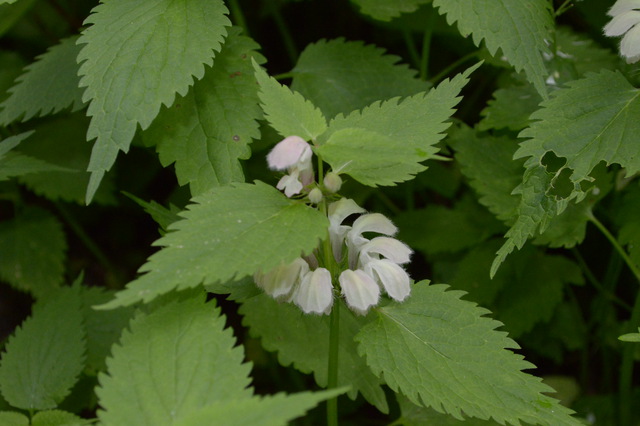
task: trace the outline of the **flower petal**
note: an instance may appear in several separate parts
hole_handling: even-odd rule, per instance
[[[281,265],[264,274],[260,273],[255,274],[254,279],[257,285],[263,289],[269,295],[276,299],[283,299],[293,292],[295,286],[300,282],[301,277],[309,271],[309,266],[305,260],[301,258],[297,258],[292,263],[285,265]]]
[[[310,161],[313,153],[308,143],[303,139],[298,136],[290,136],[277,143],[267,156],[268,167],[274,170],[284,170],[299,164],[306,163]]]
[[[345,270],[340,275],[339,280],[343,294],[348,306],[357,313],[364,315],[370,307],[378,303],[380,293],[380,289],[371,276],[360,270]]]
[[[640,55],[640,25],[637,25],[628,31],[622,39],[620,46],[620,51],[623,57],[625,57],[628,63],[631,63],[636,56]],[[637,13],[639,17],[638,22],[640,22],[640,12]]]
[[[382,260],[374,259],[363,268],[365,272],[378,280],[382,285],[389,296],[397,301],[403,301],[411,292],[410,278],[406,271],[395,263],[388,260]]]
[[[640,9],[640,0],[618,0],[611,8],[607,13],[610,16],[617,16],[625,12],[635,9]]]
[[[352,227],[352,234],[360,235],[365,232],[374,232],[390,236],[394,235],[397,231],[397,227],[385,216],[379,213],[372,213],[370,214],[362,215],[355,221]]]
[[[329,231],[332,248],[336,261],[340,262],[342,255],[342,247],[345,236],[352,227],[340,225],[349,215],[366,212],[365,210],[356,204],[352,199],[343,198],[329,205],[328,211],[329,223],[330,221]]]
[[[291,175],[286,175],[281,178],[276,186],[277,189],[282,190],[284,189],[285,195],[289,198],[294,195],[300,193],[303,187],[302,184],[298,178],[298,174],[297,170],[294,170]]]
[[[327,314],[330,312],[333,301],[333,287],[331,281],[331,274],[326,268],[319,268],[315,270],[307,273],[303,278],[294,298],[295,304],[300,307],[302,311],[306,313]]]
[[[366,259],[370,253],[380,254],[389,260],[397,264],[409,263],[412,251],[408,246],[396,239],[388,237],[376,237],[363,245],[360,250],[361,262],[363,262],[363,257]]]
[[[604,31],[605,35],[612,37],[613,36],[619,36],[625,33],[640,22],[640,11],[632,10],[620,14],[616,16],[604,27]]]

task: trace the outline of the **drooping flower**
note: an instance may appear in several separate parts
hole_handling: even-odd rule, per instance
[[[627,63],[633,63],[640,60],[640,21],[640,0],[618,0],[607,13],[613,18],[604,28],[605,35],[612,37],[624,35],[620,44],[620,53],[626,59]]]
[[[357,313],[364,315],[370,307],[375,305],[379,302],[380,291],[379,287],[370,275],[359,269],[353,270],[349,269],[342,272],[339,277],[340,284],[342,293],[348,306]]]
[[[306,275],[309,271],[309,265],[303,258],[297,258],[292,263],[279,266],[266,273],[255,273],[254,280],[258,286],[262,288],[269,295],[278,300],[285,300],[293,294],[302,277]]]
[[[328,209],[328,216],[330,224],[329,231],[330,239],[335,260],[340,263],[342,256],[342,248],[346,234],[351,230],[351,227],[342,225],[342,222],[350,215],[358,213],[363,213],[366,211],[356,204],[352,199],[343,198],[331,204]]]
[[[393,235],[397,232],[397,228],[390,220],[380,213],[372,213],[361,216],[354,221],[352,228],[347,234],[346,239],[347,246],[349,250],[349,265],[352,269],[356,269],[358,257],[361,247],[370,241],[361,234],[368,232],[378,233],[389,236]]]
[[[276,187],[281,190],[284,190],[286,196],[290,197],[301,192],[303,187],[309,184],[313,181],[313,171],[312,160],[313,152],[309,144],[304,140],[298,136],[290,136],[277,143],[267,156],[267,161],[270,168],[274,170],[287,170],[289,173],[281,178]]]
[[[306,273],[296,291],[293,299],[296,305],[300,307],[302,311],[306,313],[327,314],[330,312],[333,302],[333,286],[331,282],[331,273],[326,269],[321,267]]]

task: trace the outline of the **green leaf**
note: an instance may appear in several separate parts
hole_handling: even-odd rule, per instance
[[[2,63],[2,69],[0,69],[0,102],[3,102],[9,95],[8,90],[13,86],[15,79],[19,77],[22,72],[22,70],[26,64],[23,58],[16,52],[0,51],[0,63]]]
[[[272,396],[256,397],[249,399],[216,402],[188,416],[176,425],[181,426],[198,426],[217,423],[223,418],[225,426],[283,426],[288,425],[290,421],[301,416],[306,412],[316,406],[321,402],[343,393],[343,389],[314,392],[303,392],[289,395],[277,394]]]
[[[179,214],[181,210],[176,206],[172,204],[167,208],[154,201],[147,202],[123,190],[124,195],[131,199],[137,204],[143,208],[145,212],[149,214],[153,219],[161,227],[161,235],[164,235],[168,230],[168,226],[180,219]]]
[[[339,170],[368,186],[387,185],[411,179],[413,175],[426,168],[419,162],[432,158],[438,150],[434,145],[444,137],[443,133],[451,124],[445,122],[454,112],[454,108],[460,100],[459,93],[467,82],[469,74],[480,65],[476,65],[451,80],[446,80],[426,94],[422,93],[402,100],[396,98],[383,102],[376,102],[363,110],[353,112],[347,116],[339,115],[332,120],[326,133],[322,135],[320,146],[316,148],[316,153],[331,165],[334,170]]]
[[[347,114],[357,109],[361,109],[378,100],[384,100],[399,96],[409,96],[430,89],[430,84],[416,78],[417,72],[406,65],[398,64],[400,57],[386,54],[384,50],[373,45],[365,45],[361,42],[346,41],[341,38],[334,40],[322,40],[308,45],[301,54],[295,67],[292,71],[293,77],[291,88],[299,92],[321,109],[326,117],[334,117],[340,113]],[[386,0],[385,4],[392,4]]]
[[[79,87],[78,66],[76,59],[81,48],[76,45],[77,37],[71,37],[62,40],[59,44],[52,47],[45,53],[37,57],[35,62],[25,67],[25,73],[17,79],[17,84],[8,91],[12,94],[0,106],[0,125],[6,125],[17,120],[26,121],[32,118],[56,113],[70,107],[74,111],[83,107],[82,91]]]
[[[244,181],[243,171],[239,160],[250,158],[249,143],[260,136],[257,120],[263,113],[258,105],[257,88],[250,59],[255,56],[260,62],[264,61],[255,51],[259,46],[249,38],[241,35],[239,28],[231,28],[224,46],[216,58],[215,67],[207,70],[205,76],[197,82],[185,97],[178,98],[170,108],[163,108],[143,137],[156,145],[162,163],[165,167],[175,162],[176,175],[181,185],[189,184],[192,195],[198,195],[215,186],[227,183]]]
[[[0,411],[0,424],[7,426],[29,426],[30,422],[28,417],[23,414],[18,412],[8,411]]]
[[[205,284],[220,283],[250,275],[261,270],[268,271],[282,263],[290,262],[303,253],[309,254],[327,234],[328,219],[317,210],[287,198],[275,188],[258,181],[254,184],[239,183],[213,189],[209,192],[193,199],[194,203],[182,215],[184,219],[171,225],[169,233],[154,244],[165,247],[151,257],[139,271],[148,273],[128,284],[126,289],[118,293],[115,300],[102,307],[107,308],[128,305],[141,301],[147,302],[160,295],[175,289],[183,289]]]
[[[262,293],[243,301],[239,311],[243,316],[243,325],[248,326],[252,336],[261,338],[262,344],[266,350],[277,351],[279,363],[285,366],[292,364],[298,370],[304,373],[313,373],[316,382],[322,387],[327,387],[328,348],[330,329],[329,316],[306,315],[297,307],[290,304],[280,304],[270,297]],[[388,412],[388,405],[383,391],[381,387],[382,381],[372,374],[362,357],[358,355],[353,337],[368,322],[367,318],[357,317],[339,300],[340,305],[340,334],[338,362],[338,386],[352,386],[347,395],[354,400],[359,393],[382,412]]]
[[[640,326],[637,333],[627,333],[618,337],[619,340],[625,342],[630,342],[639,343],[640,341]]]
[[[378,20],[385,21],[389,21],[393,18],[397,17],[404,13],[410,13],[416,11],[420,5],[430,3],[432,0],[398,0],[391,2],[387,0],[350,0],[359,6],[362,14],[368,15]]]
[[[483,118],[478,125],[479,130],[500,129],[506,128],[515,131],[520,131],[530,124],[530,115],[538,109],[538,105],[543,100],[532,85],[521,85],[498,89],[494,92],[493,99],[488,102],[488,106],[481,111]]]
[[[92,424],[92,421],[81,418],[72,413],[60,410],[50,410],[46,411],[42,411],[35,414],[32,419],[31,426],[79,426]]]
[[[77,291],[69,288],[59,290],[48,299],[38,302],[34,307],[32,316],[23,322],[6,344],[6,350],[0,362],[0,388],[4,397],[12,406],[28,410],[42,410],[54,408],[68,395],[84,366],[85,338],[81,313],[81,301]]]
[[[22,154],[14,150],[20,143],[35,132],[29,131],[17,135],[11,136],[3,140],[0,144],[0,181],[7,180],[11,177],[21,176],[33,173],[46,172],[52,171],[67,172],[72,170],[64,168],[30,156]]]
[[[525,2],[506,0],[434,0],[433,5],[438,8],[441,14],[446,14],[447,22],[451,25],[456,21],[460,32],[465,37],[471,34],[474,42],[478,47],[483,40],[491,55],[495,55],[500,48],[507,60],[519,72],[523,70],[540,95],[546,98],[547,92],[545,81],[548,75],[543,59],[543,53],[549,53],[547,42],[554,24],[549,0],[530,0]]]
[[[139,313],[131,322],[130,329],[123,333],[120,343],[113,347],[113,356],[107,360],[108,374],[99,375],[100,386],[96,390],[102,409],[98,411],[98,417],[104,426],[129,424],[158,426],[175,424],[197,410],[216,402],[250,398],[252,391],[248,389],[250,365],[243,362],[243,348],[235,346],[236,342],[231,329],[225,329],[225,319],[211,303],[205,305],[203,296],[166,304],[150,314]]]
[[[29,292],[37,298],[48,296],[62,283],[64,270],[65,254],[67,247],[62,226],[56,217],[44,210],[34,207],[22,209],[21,214],[10,220],[0,222],[0,278],[20,290]]]
[[[314,140],[327,129],[326,119],[320,110],[300,94],[281,84],[258,66],[257,62],[252,59],[255,71],[255,76],[260,87],[258,94],[265,117],[271,126],[283,137],[295,135],[307,140]]]
[[[356,337],[361,352],[376,375],[383,376],[391,388],[404,394],[414,403],[448,413],[459,419],[464,419],[463,415],[483,419],[493,418],[500,423],[509,422],[518,425],[520,421],[548,425],[579,425],[578,421],[570,417],[571,411],[561,406],[554,400],[541,393],[552,391],[537,378],[521,372],[533,366],[508,349],[517,349],[518,345],[501,332],[495,330],[501,323],[483,316],[489,312],[461,299],[461,291],[446,291],[447,285],[429,285],[422,282],[414,285],[411,297],[403,303],[393,303],[375,310],[378,319],[365,326]]]
[[[431,408],[423,407],[414,404],[407,398],[400,394],[396,395],[402,415],[400,421],[403,426],[434,426],[432,425],[443,426],[494,426],[500,424],[492,420],[482,420],[474,418],[465,419],[463,425],[461,421],[449,415],[438,412]]]
[[[18,3],[14,0],[13,2],[9,3],[0,4],[0,38],[11,29],[25,14],[29,12],[36,2],[36,0],[22,0]]]
[[[24,140],[30,136],[35,132],[29,130],[28,132],[24,132],[17,135],[10,136],[2,140],[0,144],[0,161],[6,156],[6,154],[17,146]]]
[[[133,2],[126,0],[112,0],[96,6],[84,24],[93,24],[81,34],[78,44],[85,44],[77,58],[80,63],[81,86],[86,87],[83,100],[91,101],[87,114],[92,117],[87,136],[88,140],[96,138],[88,170],[93,173],[87,192],[87,201],[91,200],[105,172],[111,168],[119,151],[128,151],[138,123],[144,131],[158,114],[161,105],[172,105],[176,94],[185,95],[193,80],[202,78],[205,71],[204,65],[212,65],[215,52],[220,50],[229,21],[225,15],[228,11],[221,0],[162,0],[151,2]]]

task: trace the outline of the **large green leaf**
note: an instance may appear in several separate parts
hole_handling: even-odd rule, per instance
[[[430,3],[432,0],[396,0],[391,2],[387,0],[350,0],[360,7],[360,12],[382,21],[388,21],[405,13],[411,13],[418,9],[419,5]]]
[[[543,58],[543,53],[549,53],[547,40],[553,27],[553,20],[549,0],[533,0],[523,1],[501,0],[434,0],[433,5],[438,8],[441,14],[446,14],[448,24],[457,23],[460,33],[465,37],[471,34],[474,42],[478,47],[483,40],[490,53],[494,56],[500,48],[507,61],[514,66],[517,71],[523,70],[541,95],[546,98],[547,90],[545,84],[547,73]]]
[[[260,337],[264,348],[270,351],[277,351],[279,362],[286,366],[292,364],[297,369],[305,373],[313,373],[316,382],[323,387],[327,387],[328,348],[330,331],[329,316],[305,315],[299,308],[290,304],[279,304],[272,298],[264,294],[260,294],[242,301],[240,312],[244,315],[243,324],[249,327],[251,334],[256,337]],[[360,393],[372,404],[383,412],[388,412],[388,405],[383,391],[381,387],[382,381],[373,375],[362,357],[358,355],[353,337],[368,322],[367,318],[357,317],[341,302],[335,301],[340,304],[340,336],[338,362],[338,386],[351,386],[349,396],[353,399]]]
[[[215,52],[220,50],[229,21],[225,15],[227,11],[222,0],[172,0],[144,1],[112,0],[96,6],[84,24],[93,24],[81,34],[78,44],[85,44],[79,55],[81,86],[86,87],[83,100],[90,101],[88,113],[92,118],[87,135],[88,139],[96,138],[88,170],[93,172],[87,192],[87,200],[91,200],[105,172],[111,168],[119,151],[127,151],[138,125],[144,130],[149,126],[158,113],[161,105],[172,105],[176,94],[185,95],[193,80],[202,78],[205,71],[205,64],[212,65]]]
[[[68,288],[58,290],[50,299],[39,301],[35,306],[31,317],[25,320],[6,344],[6,350],[0,362],[0,388],[4,397],[12,406],[28,410],[41,410],[55,408],[71,390],[84,366],[85,338],[81,312],[81,301],[77,290]]]
[[[483,420],[475,418],[469,418],[464,420],[464,425],[463,422],[449,415],[438,412],[432,408],[422,407],[415,404],[401,394],[396,396],[397,398],[402,415],[398,423],[404,426],[491,426],[496,426],[500,424],[492,420]]]
[[[140,270],[147,273],[129,284],[126,289],[118,293],[115,300],[103,306],[107,308],[132,304],[139,301],[149,301],[159,295],[173,290],[194,287],[200,284],[223,283],[232,279],[238,279],[262,270],[267,271],[283,263],[291,262],[303,253],[310,253],[319,243],[319,239],[327,237],[328,219],[319,211],[286,197],[276,189],[259,181],[254,184],[240,183],[214,188],[209,192],[193,199],[194,203],[182,215],[184,219],[171,225],[169,233],[154,244],[165,247],[152,256]]]
[[[373,45],[365,45],[361,42],[355,42],[337,39],[328,41],[322,40],[308,45],[301,54],[295,67],[292,71],[293,77],[291,88],[299,92],[322,110],[326,117],[333,117],[340,113],[347,114],[357,109],[361,109],[378,100],[384,100],[399,96],[409,96],[430,89],[430,84],[415,77],[417,72],[404,65],[398,64],[400,57],[386,54],[384,50]]]
[[[76,45],[77,37],[70,37],[62,41],[37,58],[35,62],[25,68],[25,73],[18,78],[16,85],[9,90],[11,94],[0,106],[0,125],[6,125],[18,119],[25,121],[33,117],[42,116],[58,112],[69,107],[73,110],[78,110],[83,106],[82,97],[82,91],[79,87],[78,66],[76,59],[81,48]]]
[[[326,119],[320,110],[308,100],[298,93],[281,84],[259,67],[254,60],[255,76],[260,87],[258,93],[265,116],[269,123],[281,136],[286,137],[296,135],[306,140],[314,140],[327,129]]]
[[[108,374],[99,375],[100,386],[96,390],[102,409],[98,411],[98,417],[105,426],[130,424],[156,426],[176,424],[194,412],[215,402],[250,398],[252,391],[248,389],[250,365],[243,362],[243,347],[234,347],[236,343],[231,329],[225,329],[225,319],[213,305],[204,303],[204,296],[185,300],[170,302],[148,314],[140,313],[131,321],[130,329],[124,332],[119,343],[113,347],[112,357],[107,360]]]
[[[381,103],[377,102],[361,111],[355,111],[346,116],[339,115],[331,121],[328,129],[320,139],[321,144],[315,151],[336,170],[349,175],[365,185],[389,185],[411,179],[413,175],[426,168],[420,162],[432,158],[438,150],[434,145],[444,137],[443,133],[451,124],[445,121],[454,113],[454,108],[460,100],[459,93],[467,82],[469,74],[478,67],[474,66],[451,80],[446,80],[426,94],[421,93],[402,100],[395,98]]]
[[[0,222],[0,276],[2,280],[23,291],[29,292],[37,298],[47,296],[63,282],[64,264],[67,246],[62,226],[56,217],[41,208],[30,207],[25,209],[13,219]]]
[[[250,58],[262,59],[255,51],[259,46],[249,38],[241,35],[239,28],[231,28],[224,46],[217,56],[214,68],[208,70],[203,78],[197,82],[185,97],[178,98],[170,108],[163,108],[148,130],[143,135],[146,142],[156,144],[162,165],[167,166],[174,162],[178,182],[182,185],[189,184],[192,195],[198,195],[215,186],[235,181],[244,181],[243,171],[239,160],[248,158],[250,154],[249,143],[260,136],[257,120],[263,114],[258,104],[257,89]]]
[[[365,326],[355,338],[360,343],[359,350],[367,359],[367,363],[377,375],[382,376],[391,388],[404,394],[415,404],[427,406],[461,419],[463,415],[485,419],[492,417],[500,423],[509,422],[517,425],[521,421],[552,426],[581,424],[570,416],[571,412],[543,393],[551,390],[537,378],[521,372],[533,366],[509,350],[519,346],[502,332],[495,330],[501,323],[483,316],[489,312],[459,298],[464,292],[447,290],[447,285],[429,285],[422,282],[414,285],[411,297],[403,303],[394,303],[375,309],[378,319]]]

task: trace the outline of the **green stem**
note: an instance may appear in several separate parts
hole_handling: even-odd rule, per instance
[[[635,277],[640,284],[640,271],[638,268],[615,238],[601,222],[591,213],[589,213],[588,218],[602,233],[609,241],[627,265]]]
[[[249,30],[246,21],[244,14],[239,4],[239,0],[229,0],[228,3],[231,12],[231,16],[233,23],[237,26],[241,27],[245,36],[250,36]]]
[[[275,3],[277,2],[270,1],[270,2],[265,3],[269,6],[269,10],[271,14],[283,40],[285,49],[287,53],[292,64],[295,65],[297,61],[298,53],[292,36],[279,9]]]
[[[572,0],[565,0],[563,4],[557,9],[556,10],[554,14],[556,18],[557,18],[567,11],[567,10],[573,6],[573,5],[570,4]]]
[[[429,59],[430,54],[431,40],[433,32],[433,28],[435,17],[434,10],[430,10],[428,18],[427,17],[426,27],[423,38],[422,47],[422,51],[420,65],[420,80],[427,80]]]
[[[414,41],[410,31],[405,29],[402,32],[403,38],[407,47],[408,52],[415,67],[419,69],[421,60]]]
[[[477,56],[477,52],[473,52],[464,56],[453,63],[447,67],[430,80],[434,86],[455,70],[457,68],[464,63]]]
[[[328,369],[328,389],[338,388],[338,373],[339,351],[339,327],[340,305],[339,299],[333,306],[330,316],[330,329],[329,346]],[[327,426],[338,426],[338,398],[337,396],[327,401]]]

